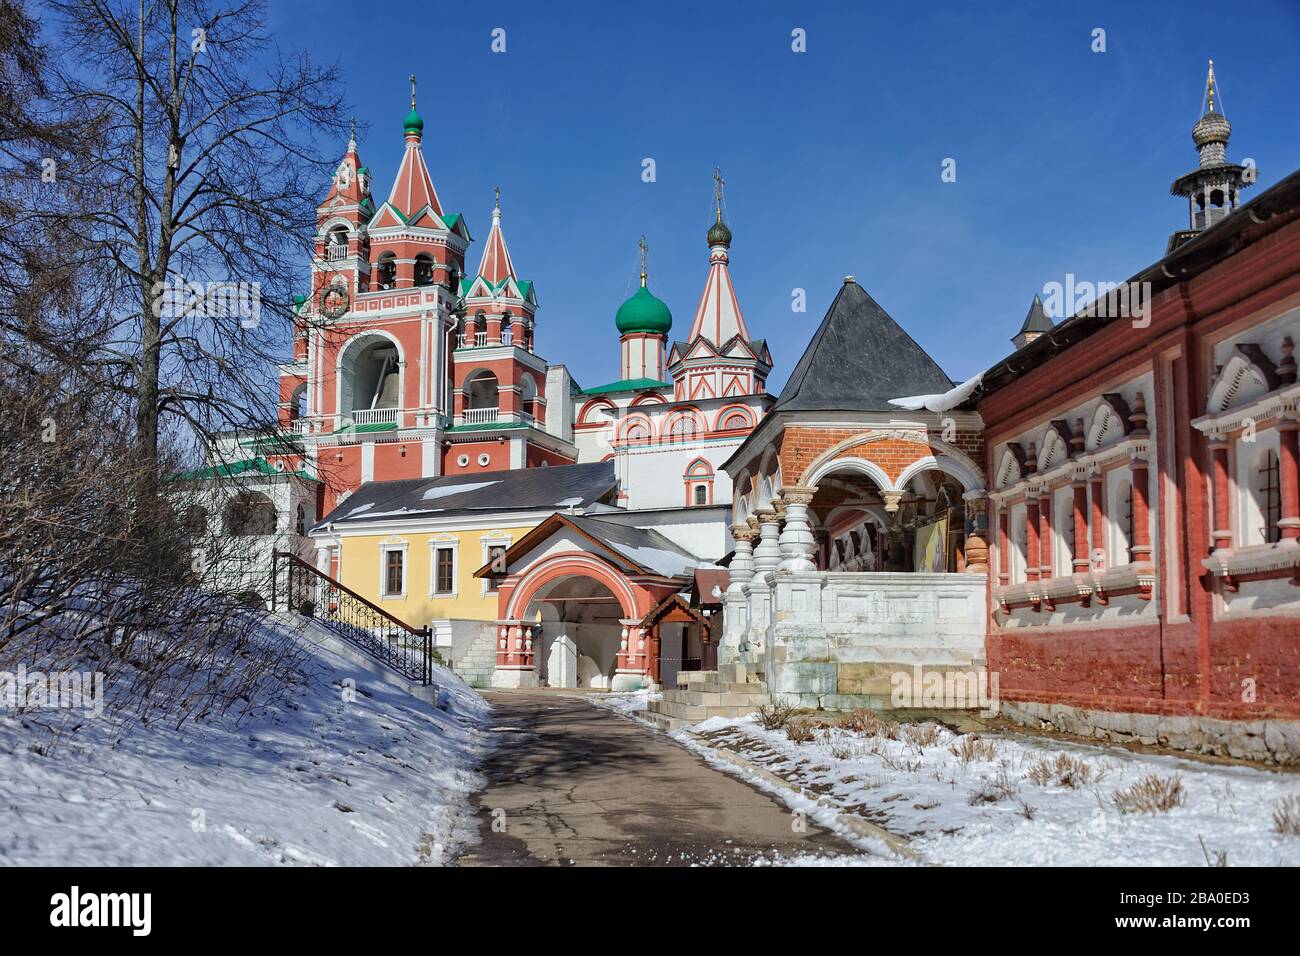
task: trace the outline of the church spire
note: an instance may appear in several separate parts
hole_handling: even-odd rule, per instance
[[[1205,112],[1193,127],[1192,138],[1198,153],[1198,168],[1176,180],[1171,187],[1172,194],[1188,198],[1189,204],[1189,228],[1172,234],[1167,248],[1168,252],[1228,216],[1238,207],[1240,190],[1252,184],[1245,167],[1230,163],[1227,158],[1226,149],[1232,130],[1231,124],[1222,112],[1222,97],[1215,75],[1213,59],[1208,64],[1203,101],[1206,105]]]
[[[733,236],[722,217],[725,181],[719,168],[714,169],[715,221],[708,231],[706,237],[710,252],[710,265],[705,287],[688,338],[688,344],[703,336],[716,347],[720,347],[736,336],[748,341],[749,335],[729,273],[729,248]]]
[[[501,227],[500,188],[496,187],[491,229],[486,240],[478,274],[495,286],[508,278],[517,278]]]
[[[405,151],[388,202],[409,220],[427,205],[439,217],[443,217],[443,210],[429,173],[422,151],[421,144],[424,122],[416,110],[416,78],[413,73],[410,77],[411,89],[411,110],[404,121]]]

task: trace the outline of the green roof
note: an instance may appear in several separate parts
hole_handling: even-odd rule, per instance
[[[443,433],[455,433],[481,431],[498,431],[524,429],[531,427],[525,423],[513,422],[490,422],[486,423],[480,423],[464,424],[445,428]]]
[[[646,286],[642,285],[636,292],[619,307],[616,316],[616,326],[621,334],[636,333],[667,334],[672,327],[672,314],[665,303],[651,294]]]
[[[424,122],[416,110],[413,108],[404,120],[404,130],[408,133],[422,133]]]
[[[582,390],[582,394],[591,395],[619,392],[623,392],[668,389],[672,388],[673,384],[649,378],[638,378],[622,380],[607,384]]]
[[[263,456],[224,464],[193,469],[172,476],[171,480],[181,480],[225,478],[246,474],[257,474],[269,476],[276,476],[290,474],[307,480],[316,481],[320,479],[302,470],[290,472],[276,469]]]
[[[350,433],[364,433],[397,430],[397,424],[394,422],[380,422],[378,423],[350,424],[334,430],[331,434]]]

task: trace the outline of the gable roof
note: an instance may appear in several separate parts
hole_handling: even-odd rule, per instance
[[[586,515],[556,513],[548,518],[509,547],[505,555],[505,566],[508,572],[513,563],[559,532],[567,528],[616,554],[637,573],[688,579],[702,560],[683,549],[659,532]],[[485,577],[492,569],[492,561],[475,571],[475,577]]]
[[[930,356],[852,278],[848,277],[780,394],[772,411],[898,411],[888,400],[903,395],[948,391],[954,384]]]
[[[422,478],[364,483],[317,525],[346,523],[351,524],[406,517],[426,517],[501,511],[540,510],[590,506],[616,487],[613,462],[596,462],[585,464],[455,475],[436,478]]]

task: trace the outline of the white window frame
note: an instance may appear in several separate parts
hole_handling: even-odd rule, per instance
[[[481,566],[486,565],[490,559],[490,547],[503,547],[507,549],[513,544],[512,536],[506,533],[492,533],[481,536],[482,558]],[[485,578],[480,581],[480,595],[485,597],[498,592],[489,588],[489,580]]]
[[[429,542],[430,552],[430,564],[429,597],[442,599],[459,597],[459,539],[434,539]],[[437,586],[437,551],[443,549],[450,550],[452,554],[452,587],[450,591],[438,591]]]
[[[1126,506],[1123,491],[1125,485],[1132,487],[1132,471],[1126,466],[1112,470],[1106,474],[1106,493],[1107,497],[1106,520],[1107,526],[1106,545],[1108,568],[1117,568],[1132,563],[1132,542],[1124,526]],[[1130,502],[1132,493],[1130,489]]]
[[[1267,452],[1271,451],[1280,459],[1280,447],[1279,436],[1275,428],[1257,432],[1255,442],[1236,442],[1236,462],[1234,487],[1231,492],[1235,502],[1236,531],[1233,539],[1242,547],[1261,545],[1267,543],[1264,531],[1265,511],[1260,482],[1260,472]]]
[[[378,590],[381,600],[403,600],[407,597],[409,572],[408,543],[388,543],[380,545],[379,580],[379,586]],[[402,556],[401,568],[402,572],[402,585],[400,593],[387,593],[387,574],[388,556],[389,552],[400,552]]]

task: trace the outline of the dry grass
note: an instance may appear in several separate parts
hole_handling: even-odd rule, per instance
[[[1166,812],[1184,804],[1187,796],[1179,775],[1164,777],[1152,773],[1138,781],[1130,787],[1116,792],[1111,796],[1116,807],[1121,814]]]
[[[767,730],[777,730],[785,727],[797,710],[793,707],[777,703],[760,706],[757,712],[758,719],[762,727]]]
[[[806,743],[814,741],[816,736],[815,727],[811,721],[803,720],[787,719],[784,728],[788,739],[795,743]]]
[[[963,766],[977,760],[984,761],[991,761],[996,758],[999,750],[999,745],[997,741],[990,739],[985,739],[976,734],[968,734],[958,738],[957,742],[949,747],[949,751],[956,756]]]
[[[1273,809],[1274,829],[1280,833],[1292,836],[1300,836],[1300,795],[1295,795],[1282,798],[1274,802]]]
[[[899,725],[895,722],[881,717],[874,712],[866,709],[859,708],[849,712],[841,717],[838,725],[843,729],[869,736],[881,737],[892,740],[898,739],[900,730]]]
[[[1059,786],[1073,789],[1086,785],[1094,780],[1094,771],[1091,765],[1082,760],[1065,753],[1058,753],[1054,759],[1043,758],[1032,764],[1026,776],[1030,781],[1041,786]]]
[[[931,746],[935,746],[940,740],[940,726],[932,722],[926,722],[918,724],[909,724],[902,727],[903,738],[906,743],[919,750]]]
[[[1018,785],[1005,768],[1001,768],[994,780],[986,780],[982,782],[980,788],[970,793],[968,800],[971,805],[976,805],[996,802],[1014,797],[1018,794]],[[1025,813],[1023,802],[1021,812]]]

